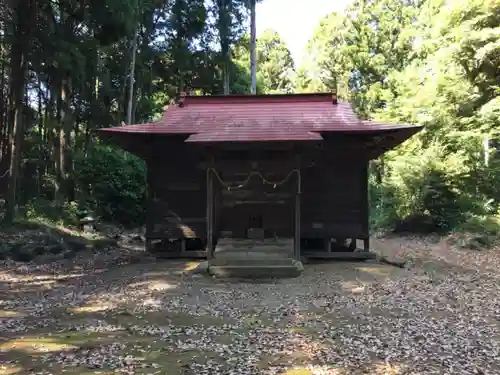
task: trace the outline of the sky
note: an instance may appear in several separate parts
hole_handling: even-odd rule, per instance
[[[256,17],[257,37],[265,30],[270,28],[275,30],[287,44],[297,66],[302,61],[303,51],[306,46],[308,41],[313,35],[314,30],[322,18],[334,11],[342,11],[351,0],[264,0],[256,6]]]

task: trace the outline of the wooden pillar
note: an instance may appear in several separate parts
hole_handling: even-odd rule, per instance
[[[151,238],[155,227],[154,218],[153,202],[154,196],[151,161],[146,161],[147,175],[147,195],[146,212],[146,216],[145,247],[146,251],[151,252],[152,250],[152,243]]]
[[[369,197],[369,166],[368,161],[365,161],[361,169],[362,187],[362,205],[363,203],[362,212],[362,224],[363,236],[366,236],[363,240],[363,247],[364,251],[369,251],[370,247],[370,239],[369,241],[370,233],[369,217],[370,213],[369,211],[370,206]]]
[[[301,226],[300,217],[301,213],[300,206],[301,184],[301,177],[300,170],[298,167],[296,172],[297,178],[297,185],[295,197],[295,223],[294,228],[295,226],[294,241],[294,251],[295,259],[300,260],[301,258],[300,250],[301,234]]]
[[[363,238],[363,250],[367,252],[371,251],[370,250],[370,240],[369,238],[365,238],[364,240]]]
[[[187,240],[184,236],[180,241],[180,252],[181,256],[185,255],[186,253],[186,246]]]
[[[207,184],[207,202],[206,206],[207,206],[206,218],[207,240],[207,244],[206,248],[208,253],[207,256],[209,260],[213,258],[213,184],[212,182],[213,178],[213,174],[209,166],[207,170],[207,178],[206,176]]]
[[[300,260],[301,256],[300,255],[300,237],[301,239],[300,233],[301,229],[300,224],[300,192],[296,192],[295,199],[295,224],[294,245],[294,253],[296,260]]]

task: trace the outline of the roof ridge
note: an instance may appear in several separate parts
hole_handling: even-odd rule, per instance
[[[336,99],[337,97],[335,93],[301,93],[297,94],[263,94],[255,95],[245,94],[223,95],[186,95],[184,98],[184,105],[197,104],[244,104],[257,103],[261,104],[274,103],[284,103],[305,102],[309,103],[314,102],[319,102],[336,104]]]

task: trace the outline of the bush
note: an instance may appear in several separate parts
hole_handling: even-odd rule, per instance
[[[66,202],[62,204],[58,204],[54,202],[43,199],[31,199],[26,206],[26,211],[25,215],[28,219],[33,220],[43,219],[58,224],[65,224],[76,225],[78,222],[86,213],[85,211],[81,211],[80,206],[78,202]]]
[[[469,219],[456,228],[456,231],[467,233],[482,233],[494,237],[500,237],[500,218],[497,216],[471,216]]]
[[[103,145],[97,144],[88,150],[87,154],[80,153],[75,156],[74,176],[78,206],[81,211],[96,215],[105,221],[114,222],[126,225],[133,225],[142,224],[145,220],[147,189],[146,167],[142,160],[124,151]]]
[[[411,154],[400,155],[395,152],[389,153],[386,162],[386,167],[382,184],[376,184],[374,178],[370,179],[370,200],[373,220],[371,224],[378,228],[395,229],[399,231],[422,233],[451,231],[465,221],[469,214],[478,213],[483,205],[482,201],[483,197],[474,197],[468,189],[463,177],[468,171],[466,162],[455,155],[445,157],[446,153],[439,146],[432,146],[427,149]]]
[[[427,175],[422,194],[422,204],[424,211],[432,221],[438,231],[449,231],[461,223],[465,217],[461,207],[459,194],[453,186],[445,172],[441,170],[430,170]]]

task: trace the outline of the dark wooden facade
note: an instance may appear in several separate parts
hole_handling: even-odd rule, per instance
[[[121,146],[145,159],[148,167],[149,203],[146,237],[148,250],[174,257],[210,257],[220,238],[250,238],[257,233],[259,237],[295,239],[295,256],[321,254],[337,251],[355,251],[362,242],[361,250],[369,251],[368,162],[400,143],[416,132],[419,128],[403,127],[362,127],[361,122],[338,130],[318,133],[317,138],[284,140],[247,141],[238,134],[234,141],[217,141],[189,142],[189,135],[196,132],[170,134],[175,125],[156,125],[139,131],[132,127],[104,133]],[[151,134],[150,128],[156,130],[165,127],[165,133]],[[193,121],[194,116],[190,115],[185,121]],[[221,120],[229,121],[225,116]]]
[[[154,153],[154,157],[147,160],[150,198],[147,231],[148,246],[152,251],[190,254],[205,256],[208,234],[207,215],[212,218],[213,247],[220,237],[246,238],[250,228],[261,228],[265,237],[294,238],[298,226],[303,251],[354,250],[348,241],[363,240],[367,251],[369,236],[367,190],[368,176],[367,172],[368,156],[361,153],[355,156],[341,153],[333,141],[328,144],[268,144],[264,145],[240,144],[227,147],[208,148],[181,142],[171,144],[167,153]],[[207,214],[207,204],[211,199],[214,212]]]

